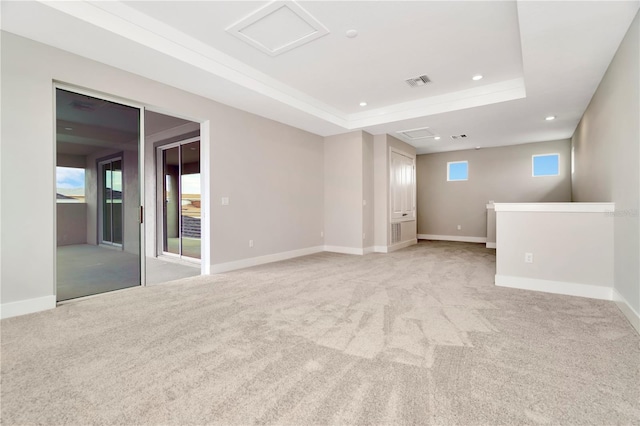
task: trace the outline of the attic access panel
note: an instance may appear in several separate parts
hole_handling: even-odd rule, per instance
[[[226,29],[230,34],[271,56],[276,56],[317,39],[329,33],[327,28],[308,12],[295,2],[289,1],[275,1],[241,19]]]

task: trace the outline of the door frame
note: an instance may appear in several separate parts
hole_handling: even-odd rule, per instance
[[[156,145],[154,148],[156,174],[156,235],[155,256],[167,256],[180,259],[188,262],[201,264],[202,260],[203,238],[200,239],[201,253],[201,258],[197,259],[182,255],[182,232],[181,219],[178,226],[180,243],[180,254],[177,255],[164,251],[164,184],[163,161],[162,151],[194,142],[199,142],[200,148],[200,154],[199,156],[200,166],[202,166],[202,145],[201,136],[196,136],[164,144]],[[201,236],[202,234],[202,212],[203,208],[201,207]],[[179,183],[179,195],[182,195],[182,188]],[[201,205],[202,207],[202,185],[201,183]],[[181,150],[179,150],[179,158],[181,158]]]
[[[139,220],[139,252],[140,286],[146,286],[145,237],[145,224],[143,220],[145,189],[145,166],[144,162],[145,142],[145,106],[139,103],[102,92],[85,88],[71,84],[53,80],[52,85],[53,133],[52,141],[54,155],[53,180],[52,178],[54,207],[53,230],[53,293],[57,301],[57,215],[56,184],[57,180],[56,176],[57,156],[57,118],[56,91],[59,89],[116,103],[138,109],[139,113],[138,154],[138,181],[141,212]]]
[[[124,168],[124,153],[120,152],[109,156],[96,159],[98,190],[97,192],[98,198],[97,236],[97,244],[124,250],[124,236],[125,222],[126,218],[124,214],[125,189],[123,184],[121,194],[122,205],[121,210],[121,219],[123,235],[121,243],[107,242],[104,241],[104,230],[103,223],[104,217],[103,206],[104,198],[103,191],[104,177],[102,173],[101,166],[107,163],[112,163],[115,161],[121,161],[121,167]],[[112,208],[111,225],[111,231],[113,234],[113,210]]]

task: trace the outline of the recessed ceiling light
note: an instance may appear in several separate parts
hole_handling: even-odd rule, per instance
[[[545,117],[546,122],[547,121],[551,121],[557,118],[555,117],[557,116],[549,116]]]
[[[435,140],[439,140],[442,138],[439,136],[435,136],[434,138]]]
[[[349,29],[351,30],[346,31],[346,37],[350,38],[354,38],[358,36],[358,31],[354,29]]]
[[[484,76],[477,74],[479,75],[474,75],[472,78],[472,80],[477,81],[482,79],[483,77]]]
[[[361,102],[358,104],[362,107],[367,106],[367,102],[363,102],[365,101]]]
[[[476,146],[475,149],[478,150],[481,148],[480,146]]]

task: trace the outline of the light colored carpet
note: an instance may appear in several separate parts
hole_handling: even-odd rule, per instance
[[[612,302],[494,287],[495,255],[480,245],[442,242],[423,242],[411,248],[385,255],[354,256],[324,253],[211,277],[196,277],[157,286],[134,288],[64,305],[54,310],[2,321],[2,424],[212,424],[237,425],[260,424],[316,425],[374,424],[503,425],[534,424],[579,425],[639,424],[640,414],[640,338]]]

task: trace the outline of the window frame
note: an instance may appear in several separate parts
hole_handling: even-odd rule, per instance
[[[85,167],[66,166],[56,165],[55,168],[55,174],[56,196],[56,204],[87,204],[86,195],[86,178],[87,168]],[[57,199],[57,194],[65,195],[59,192],[59,188],[57,184],[58,182],[58,168],[74,169],[83,170],[83,179],[84,181],[82,189],[84,190],[82,197],[85,201],[81,201],[74,198],[74,200],[62,199]]]
[[[538,154],[532,155],[531,165],[532,169],[531,174],[532,177],[549,177],[560,176],[560,153],[547,153],[545,154]],[[554,174],[535,174],[535,159],[538,157],[550,157],[555,156],[557,160],[557,172]]]
[[[468,181],[469,179],[469,164],[468,160],[464,160],[462,161],[455,161],[447,162],[447,182],[461,182]],[[451,176],[451,165],[453,165],[454,164],[466,164],[466,178],[462,179],[452,179]]]

